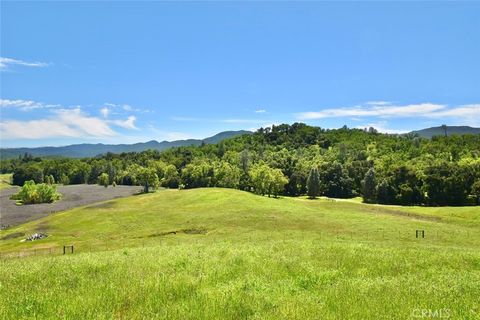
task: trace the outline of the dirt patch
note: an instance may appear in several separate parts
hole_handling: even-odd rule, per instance
[[[15,201],[10,199],[10,196],[18,192],[18,187],[14,187],[0,190],[0,210],[1,214],[0,221],[0,225],[8,226],[14,226],[29,221],[38,219],[46,216],[52,213],[62,211],[81,206],[90,205],[94,203],[102,202],[116,198],[130,196],[136,194],[143,189],[138,186],[119,186],[106,188],[102,186],[94,185],[70,185],[68,186],[58,186],[58,191],[62,194],[62,198],[58,201],[48,204],[35,204],[19,206],[15,205]],[[97,204],[102,208],[108,208],[114,204],[108,202]]]
[[[206,234],[208,231],[205,229],[186,229],[182,230],[185,234]]]
[[[175,234],[181,233],[188,234],[207,234],[208,230],[204,229],[181,229],[183,230],[179,230],[164,232],[156,233],[148,235],[147,237],[157,237]]]
[[[151,234],[146,237],[150,237],[148,238],[152,237],[157,237],[173,234],[177,234],[178,231],[170,231],[168,232],[163,232]]]
[[[14,238],[22,237],[26,234],[21,232],[20,232],[16,232],[5,236],[1,238],[0,239],[3,240],[16,239]]]
[[[402,216],[419,220],[430,221],[442,221],[441,217],[430,216],[426,216],[408,212],[392,209],[388,209],[372,206],[374,207],[369,207],[364,211],[367,211],[371,213],[382,214],[393,215],[398,216]]]

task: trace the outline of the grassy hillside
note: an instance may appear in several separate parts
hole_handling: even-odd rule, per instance
[[[368,205],[351,201],[311,200],[296,198],[273,199],[235,190],[213,189],[169,190],[106,202],[60,213],[1,232],[0,248],[3,258],[0,270],[0,318],[126,318],[236,319],[240,318],[293,319],[353,319],[409,318],[422,310],[442,310],[453,318],[475,319],[480,313],[478,298],[480,294],[480,211],[477,207],[429,208]],[[48,255],[23,258],[5,258],[8,252],[53,247],[65,244],[75,244],[76,254],[63,256]],[[51,237],[35,242],[19,242],[23,237],[37,231],[47,232]],[[415,229],[426,229],[426,239],[415,239]]]
[[[0,174],[0,189],[2,189],[7,188],[11,186],[12,178],[12,174]]]

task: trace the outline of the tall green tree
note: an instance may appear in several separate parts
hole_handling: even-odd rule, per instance
[[[172,164],[165,166],[165,168],[164,175],[162,181],[161,180],[162,186],[169,188],[176,188],[179,186],[180,180],[180,176],[178,172],[176,167]]]
[[[160,184],[156,171],[154,168],[146,168],[142,167],[137,174],[137,179],[140,184],[144,187],[144,192],[147,193],[158,188]]]
[[[332,163],[326,163],[322,164],[320,173],[321,187],[322,193],[326,196],[334,198],[348,198],[353,196],[353,180],[349,177],[347,172],[341,163],[335,161]]]
[[[471,190],[471,195],[475,198],[477,206],[478,205],[480,205],[480,178],[473,183]]]
[[[288,183],[288,179],[285,176],[280,169],[272,169],[269,174],[270,181],[269,179],[268,184],[269,182],[268,191],[269,196],[270,194],[277,198],[279,194],[281,194],[284,190],[285,185]]]
[[[257,194],[272,196],[276,197],[283,191],[285,186],[288,182],[288,180],[281,171],[282,170],[272,168],[262,162],[261,164],[253,165],[250,171],[250,176],[254,190]]]
[[[215,185],[219,187],[230,188],[237,188],[240,182],[241,170],[236,166],[232,165],[227,162],[221,161],[215,165],[214,171],[214,175]]]
[[[368,203],[372,203],[376,201],[376,180],[374,168],[370,168],[367,172],[363,181],[363,198],[364,202]]]
[[[316,167],[312,167],[310,171],[307,180],[307,194],[310,199],[314,199],[319,195],[320,189],[320,179],[318,170]]]

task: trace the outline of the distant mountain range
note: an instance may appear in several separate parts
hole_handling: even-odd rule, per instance
[[[26,153],[36,156],[47,157],[53,157],[57,156],[74,158],[91,157],[109,152],[115,153],[130,152],[139,152],[150,149],[161,151],[167,149],[174,147],[197,145],[206,144],[215,144],[225,139],[245,134],[251,134],[251,131],[240,130],[238,131],[229,131],[221,132],[211,137],[203,139],[192,139],[172,141],[165,141],[159,142],[155,140],[142,143],[128,144],[119,144],[115,145],[107,144],[79,144],[57,147],[18,148],[4,148],[0,149],[0,158],[4,159],[15,158]]]
[[[430,138],[434,136],[445,136],[445,129],[448,136],[452,135],[475,134],[480,134],[480,128],[476,128],[468,126],[446,126],[446,128],[442,127],[443,126],[438,126],[410,132],[413,134],[417,134],[422,137],[426,138]]]
[[[245,134],[252,134],[252,131],[239,130],[241,131],[226,131],[204,139],[192,139],[172,141],[165,141],[159,142],[155,140],[142,143],[113,145],[109,144],[78,144],[59,147],[16,148],[4,148],[0,149],[0,158],[3,159],[15,158],[26,153],[36,156],[47,157],[69,157],[73,158],[92,157],[109,152],[115,153],[130,152],[139,152],[150,149],[161,151],[167,149],[174,147],[197,145],[206,144],[215,144],[225,139],[234,137]],[[447,135],[476,134],[480,134],[480,128],[476,128],[467,126],[446,126]],[[416,134],[421,137],[428,138],[435,136],[443,136],[445,133],[444,127],[438,126],[410,132],[410,134]]]

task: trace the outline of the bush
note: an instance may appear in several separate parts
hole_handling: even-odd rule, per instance
[[[60,199],[60,194],[56,191],[56,186],[43,183],[39,184],[34,184],[36,183],[32,180],[25,182],[23,186],[19,192],[11,197],[11,199],[16,200],[20,200],[24,204],[46,203],[50,203],[56,200]]]
[[[108,187],[109,183],[109,177],[107,173],[102,173],[98,178],[98,184],[104,186],[106,188]]]

